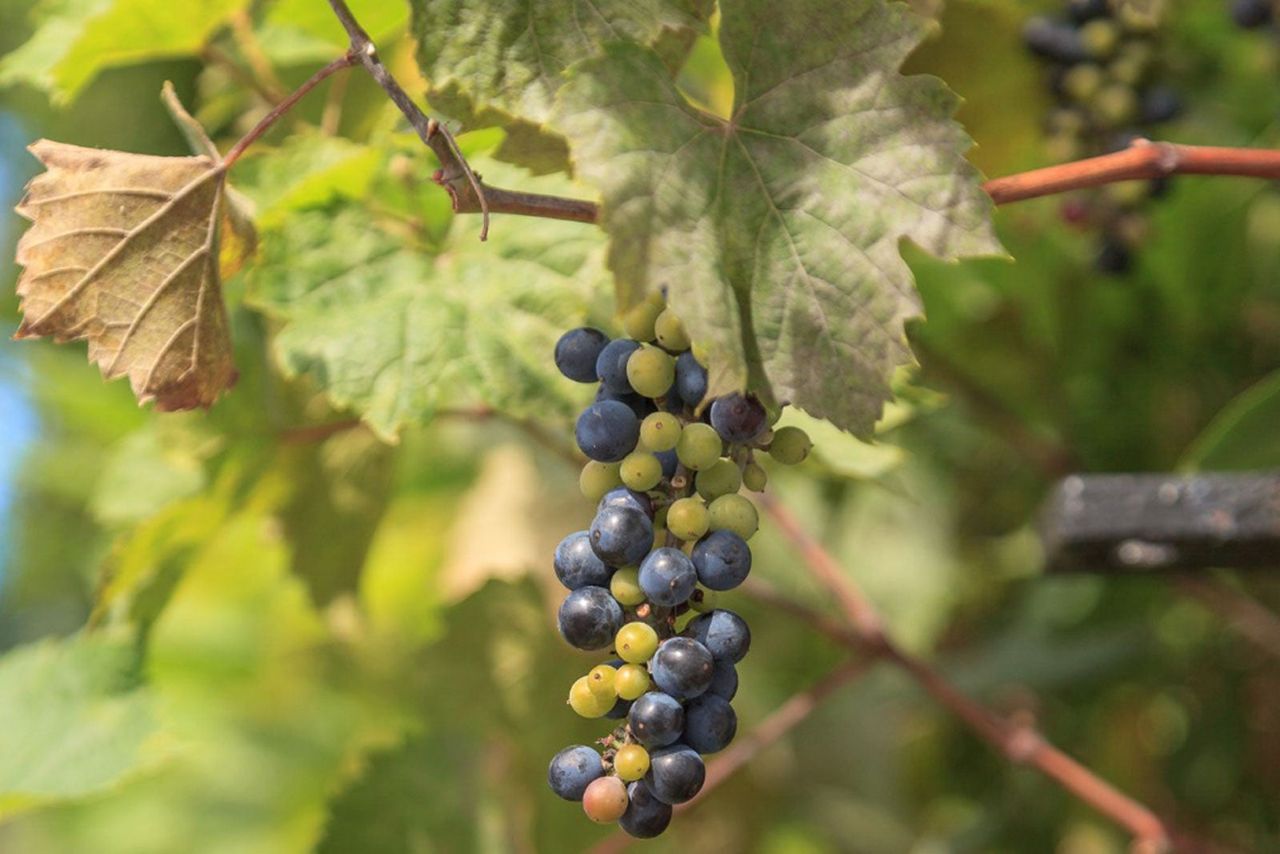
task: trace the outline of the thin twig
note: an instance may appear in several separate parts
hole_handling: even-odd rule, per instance
[[[358,22],[344,0],[329,0],[332,10],[348,34],[351,55],[355,56],[406,118],[424,143],[433,150],[441,164],[441,171],[437,181],[450,193],[455,211],[478,210],[483,216],[480,240],[486,240],[489,224],[488,188],[484,187],[459,151],[450,133],[436,121],[426,116],[395,79],[378,57],[376,47],[367,33]]]
[[[835,598],[866,648],[905,669],[934,698],[968,724],[975,732],[1013,762],[1034,767],[1089,805],[1127,829],[1142,847],[1159,851],[1168,850],[1172,840],[1164,824],[1149,808],[1127,796],[1051,744],[1031,726],[1007,721],[960,692],[930,665],[901,649],[886,635],[879,614],[830,553],[803,529],[796,517],[772,496],[762,496],[759,502],[781,532],[798,550],[811,573]]]
[[[319,70],[281,101],[233,146],[224,157],[222,167],[229,168],[241,157],[246,150],[272,127],[280,118],[286,114],[307,94],[321,82],[333,74],[354,65],[357,60],[350,52],[337,58]]]
[[[875,659],[856,659],[842,664],[804,691],[793,695],[749,732],[737,738],[731,746],[707,765],[705,782],[701,790],[693,800],[676,808],[676,814],[687,812],[706,800],[710,793],[807,719],[824,700],[841,687],[855,681],[870,669]],[[636,840],[618,831],[591,849],[589,854],[615,854],[628,848]]]
[[[282,100],[288,89],[276,74],[270,59],[258,39],[254,31],[252,18],[248,10],[242,8],[231,14],[230,19],[232,36],[253,73],[254,77],[265,90],[276,94],[272,102]]]
[[[200,57],[207,64],[220,66],[238,82],[251,89],[265,102],[274,106],[280,102],[285,97],[282,93],[271,88],[249,71],[242,67],[233,57],[216,45],[207,43],[200,51]]]

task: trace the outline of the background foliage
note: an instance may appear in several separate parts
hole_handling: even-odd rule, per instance
[[[436,165],[367,78],[357,73],[328,83],[238,166],[233,180],[257,203],[259,261],[227,284],[241,380],[209,414],[160,415],[137,408],[124,384],[103,384],[75,347],[0,344],[0,468],[14,468],[0,548],[0,849],[26,851],[577,851],[605,834],[545,790],[545,761],[563,744],[592,738],[595,728],[560,707],[564,688],[583,662],[554,635],[551,548],[589,517],[561,451],[580,391],[557,379],[548,354],[557,330],[585,320],[613,323],[602,233],[580,225],[498,219],[486,246],[428,178]],[[1161,203],[1135,271],[1121,279],[1091,272],[1091,242],[1061,223],[1052,199],[999,212],[1000,238],[1014,259],[947,264],[909,253],[929,322],[911,327],[923,368],[897,378],[899,397],[870,445],[810,422],[821,452],[798,473],[772,472],[772,487],[840,554],[910,648],[931,654],[964,687],[1003,710],[1034,715],[1052,739],[1180,825],[1251,851],[1280,848],[1277,666],[1168,581],[1044,577],[1032,525],[1056,461],[1092,471],[1280,466],[1280,195],[1251,181],[1185,179]],[[1123,838],[1039,776],[1007,766],[896,674],[881,670],[836,695],[784,743],[768,751],[650,849],[788,851],[1122,851]],[[188,152],[156,97],[167,79],[220,143],[230,141],[346,43],[324,2],[0,0],[0,184],[10,201],[36,166],[21,147],[37,137],[151,153]],[[941,23],[907,67],[942,76],[961,97],[973,164],[991,176],[1042,164],[1043,79],[1018,44],[1023,4],[968,0],[918,10]],[[1168,135],[1179,142],[1274,146],[1280,143],[1276,42],[1234,30],[1218,2],[1175,3],[1167,36],[1176,79],[1191,107]],[[804,624],[739,598],[762,643],[743,664],[739,710],[747,728],[841,658]],[[563,141],[520,125],[462,135],[463,150],[493,183],[584,195],[564,177],[533,177],[563,164]],[[423,93],[406,5],[369,0],[352,5],[398,76]],[[466,95],[477,79],[460,51],[450,73],[422,62],[441,111],[498,126],[516,101],[477,104]],[[698,36],[679,80],[689,98],[722,113],[734,90],[714,38]],[[755,565],[776,585],[821,607],[823,599],[765,527]],[[1280,587],[1262,575],[1237,581],[1275,607]],[[703,4],[653,3],[672,15],[706,15]],[[0,288],[5,329],[16,328],[16,300]],[[519,90],[546,110],[545,79]]]

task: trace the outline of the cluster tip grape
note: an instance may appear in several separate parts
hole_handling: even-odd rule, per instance
[[[581,492],[598,506],[588,529],[566,535],[555,551],[554,572],[568,592],[558,612],[559,633],[573,647],[609,655],[570,685],[567,706],[583,718],[619,721],[597,744],[568,746],[551,760],[547,779],[555,795],[581,803],[591,821],[617,824],[635,838],[661,835],[671,821],[672,807],[696,797],[706,778],[703,756],[723,750],[736,735],[737,719],[731,702],[738,688],[737,664],[748,652],[752,636],[744,619],[719,605],[720,594],[740,586],[753,568],[749,542],[760,524],[755,506],[739,490],[764,490],[768,476],[756,457],[764,452],[781,464],[799,464],[813,447],[804,431],[791,426],[774,429],[765,407],[751,395],[735,393],[707,401],[708,377],[702,355],[661,295],[653,295],[627,312],[622,321],[627,337],[610,340],[604,332],[586,326],[564,333],[553,354],[561,374],[576,382],[600,384],[595,399],[577,418],[576,442],[588,459],[579,478]]]

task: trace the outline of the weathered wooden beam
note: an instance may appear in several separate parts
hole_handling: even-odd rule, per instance
[[[1061,480],[1052,492],[1043,513],[1041,529],[1049,570],[1112,573],[1138,573],[1172,569],[1245,568],[1280,568],[1280,471],[1186,476],[1155,474],[1074,475]]]

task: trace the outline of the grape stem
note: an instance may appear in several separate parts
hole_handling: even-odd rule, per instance
[[[961,692],[928,663],[901,649],[885,632],[883,622],[872,604],[831,554],[803,528],[791,511],[771,496],[760,496],[758,501],[783,535],[799,552],[811,575],[833,596],[843,612],[861,648],[904,669],[929,694],[968,725],[977,734],[1013,762],[1034,767],[1081,800],[1126,829],[1134,836],[1135,850],[1160,852],[1172,850],[1171,836],[1163,821],[1144,805],[1126,795],[1050,743],[1031,724],[1004,719]]]

